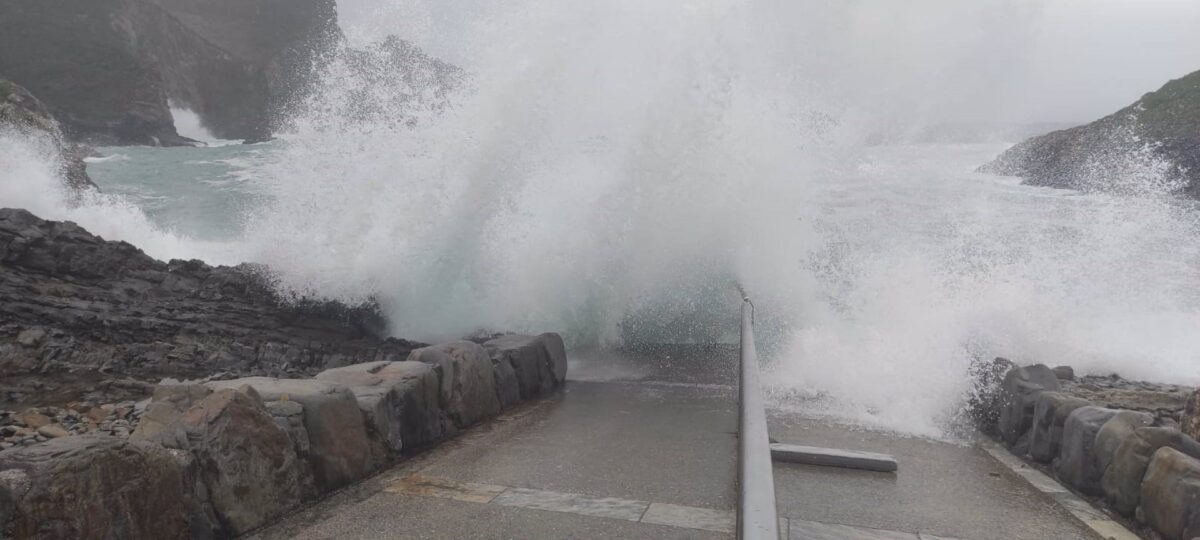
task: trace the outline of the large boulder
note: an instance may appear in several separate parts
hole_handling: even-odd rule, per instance
[[[502,408],[496,391],[492,360],[486,350],[478,344],[466,340],[422,348],[412,351],[408,360],[433,365],[439,374],[441,405],[457,428],[465,428],[485,419],[498,415]]]
[[[487,341],[484,345],[495,363],[510,365],[515,373],[521,399],[526,400],[543,395],[555,389],[565,380],[567,369],[567,361],[563,341],[558,334],[547,333],[536,336],[509,334]]]
[[[1195,458],[1200,458],[1200,444],[1176,429],[1164,427],[1142,427],[1133,431],[1131,435],[1122,439],[1103,473],[1102,488],[1107,499],[1116,511],[1126,516],[1132,516],[1140,503],[1141,485],[1152,456],[1161,448],[1168,447]]]
[[[170,539],[191,537],[194,531],[213,530],[210,525],[195,522],[205,517],[189,514],[188,497],[196,491],[187,484],[184,468],[172,452],[160,446],[129,442],[113,437],[82,435],[55,439],[40,444],[0,452],[0,489],[11,501],[7,523],[0,523],[0,537],[17,539],[38,538],[106,539]],[[5,512],[0,501],[0,513]]]
[[[1006,374],[1001,385],[1001,405],[999,419],[999,430],[1003,440],[1019,454],[1028,452],[1029,432],[1033,425],[1033,418],[1038,396],[1042,391],[1055,391],[1059,389],[1059,382],[1054,372],[1044,364],[1014,368]]]
[[[222,523],[235,535],[243,534],[278,517],[301,502],[301,483],[298,458],[290,438],[274,421],[262,403],[253,393],[224,389],[208,396],[184,413],[177,421],[187,433],[188,450],[196,457],[203,480],[208,487],[211,503]]]
[[[1194,439],[1200,440],[1200,389],[1198,389],[1188,397],[1180,422],[1182,432]]]
[[[401,362],[380,361],[359,364],[328,370],[318,374],[316,379],[346,385],[355,396],[373,435],[384,442],[387,449],[394,454],[407,447],[418,447],[444,438],[450,421],[439,405],[439,378],[433,366],[420,362],[399,361]]]
[[[1153,414],[1135,411],[1121,411],[1103,425],[1097,433],[1092,453],[1095,460],[1096,469],[1102,477],[1110,466],[1120,445],[1128,438],[1132,437],[1135,430],[1153,425],[1155,418]]]
[[[343,385],[321,380],[281,379],[262,377],[251,377],[238,379],[205,383],[213,390],[234,389],[249,385],[266,401],[293,400],[303,405],[304,424],[309,443],[309,454],[303,457],[310,463],[318,488],[324,492],[336,489],[368,475],[376,468],[376,457],[372,452],[363,416],[353,393]]]
[[[130,438],[134,441],[151,440],[176,448],[186,447],[186,434],[177,422],[182,415],[194,405],[212,393],[211,389],[201,384],[182,384],[171,382],[165,382],[156,386],[150,402]]]
[[[1093,406],[1083,406],[1070,413],[1064,425],[1063,436],[1059,458],[1054,467],[1058,478],[1084,493],[1091,495],[1100,495],[1100,486],[1101,472],[1098,468],[1094,453],[1095,451],[1096,436],[1104,425],[1121,411]]]
[[[1162,447],[1154,453],[1141,486],[1141,510],[1139,514],[1143,521],[1168,540],[1188,540],[1200,537],[1200,460],[1186,455],[1172,448]]]
[[[1062,439],[1063,428],[1068,415],[1076,409],[1090,404],[1087,400],[1071,396],[1058,392],[1047,391],[1039,394],[1035,404],[1030,442],[1029,454],[1033,460],[1044,463],[1050,463],[1058,456]]]

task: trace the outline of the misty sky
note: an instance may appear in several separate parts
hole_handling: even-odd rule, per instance
[[[890,34],[879,43],[893,54],[909,54],[901,63],[922,66],[931,46],[970,51],[950,69],[936,66],[937,77],[900,83],[906,91],[922,88],[944,93],[944,121],[1083,122],[1114,112],[1171,79],[1200,69],[1200,0],[839,0],[861,20],[863,13],[879,12],[880,28],[856,28],[858,32]],[[348,33],[372,36],[396,33],[454,62],[456,42],[485,4],[495,7],[497,0],[338,0],[341,20]],[[987,5],[1008,12],[1020,12],[1022,16],[998,21],[985,14],[971,13],[973,7]],[[929,33],[941,33],[960,40],[949,45],[929,38]],[[932,55],[955,52],[933,50]],[[905,10],[897,22],[897,9]],[[872,67],[859,67],[868,74]]]

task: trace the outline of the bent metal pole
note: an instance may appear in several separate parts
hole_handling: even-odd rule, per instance
[[[742,540],[780,540],[772,464],[764,405],[759,382],[758,364],[753,333],[754,306],[747,297],[743,300],[740,355],[739,403],[739,446],[738,461],[739,503],[737,515],[737,539]]]

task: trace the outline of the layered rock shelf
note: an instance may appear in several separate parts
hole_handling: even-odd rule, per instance
[[[987,388],[976,409],[983,429],[999,438],[1013,453],[1058,478],[1064,484],[1148,533],[1170,540],[1188,540],[1200,536],[1200,445],[1198,441],[1200,390],[1172,385],[1127,381],[1114,376],[1076,378],[1070,367],[1017,366],[1004,359],[996,359],[992,365],[980,371],[982,387]]]
[[[0,411],[0,538],[228,538],[254,530],[308,502],[364,478],[422,448],[435,444],[521,403],[556,392],[566,378],[566,353],[559,335],[496,335],[485,339],[428,345],[377,336],[382,323],[371,308],[290,301],[275,295],[263,268],[211,267],[197,261],[156,262],[129,244],[105,241],[68,222],[49,222],[20,210],[0,209],[0,399],[7,410]]]

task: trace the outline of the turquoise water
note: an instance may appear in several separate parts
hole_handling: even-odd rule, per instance
[[[256,180],[255,172],[274,149],[274,143],[259,144],[188,148],[110,147],[96,149],[100,157],[88,158],[88,172],[105,193],[120,196],[142,209],[154,224],[165,230],[197,240],[210,241],[227,241],[239,238],[244,229],[246,217],[266,201],[265,189]]]

